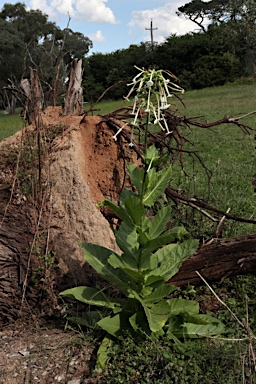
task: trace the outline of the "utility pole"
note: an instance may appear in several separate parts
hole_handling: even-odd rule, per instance
[[[145,28],[145,30],[150,30],[151,40],[151,45],[152,49],[154,48],[154,44],[156,43],[153,38],[153,31],[159,29],[157,28],[153,28],[153,21],[151,18],[150,28]]]

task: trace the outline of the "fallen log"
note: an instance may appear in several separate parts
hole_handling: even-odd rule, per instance
[[[238,237],[223,239],[214,239],[210,244],[202,246],[197,252],[184,262],[180,270],[170,281],[173,285],[180,286],[184,286],[189,284],[194,286],[203,285],[202,281],[195,271],[197,271],[209,282],[222,281],[229,277],[248,274],[256,274],[256,234],[251,234]]]

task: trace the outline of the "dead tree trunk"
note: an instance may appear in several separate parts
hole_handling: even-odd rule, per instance
[[[195,254],[185,261],[179,271],[169,282],[177,286],[184,286],[190,284],[195,286],[203,284],[202,280],[200,278],[196,273],[197,270],[208,282],[222,281],[227,278],[232,276],[248,274],[256,274],[256,234],[251,234],[238,237],[220,240],[216,239],[214,243],[201,247]]]
[[[25,300],[22,299],[24,286],[26,280],[30,280],[34,264],[28,257],[33,237],[32,231],[33,225],[29,219],[26,211],[22,212],[15,205],[9,203],[10,199],[10,191],[1,190],[0,193],[0,310],[0,327],[5,324],[17,319],[21,315],[29,315],[31,308],[36,307],[37,297],[37,293],[30,287],[27,288]]]
[[[30,68],[30,82],[27,78],[22,80],[20,85],[26,97],[25,116],[25,117],[30,125],[33,121],[35,121],[39,114],[42,105],[43,97],[40,83],[37,71],[38,70]]]
[[[74,59],[71,67],[69,84],[67,92],[65,99],[65,102],[63,114],[66,115],[78,115],[82,114],[83,110],[83,92],[81,84],[82,82],[82,60]]]

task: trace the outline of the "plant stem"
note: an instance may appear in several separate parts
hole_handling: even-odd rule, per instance
[[[146,119],[145,129],[144,144],[144,159],[147,152],[148,146],[148,134],[149,118],[150,112],[147,112]],[[142,203],[143,199],[145,191],[145,184],[147,172],[147,167],[145,159],[144,162],[144,172],[142,186],[142,190],[140,198],[140,199]]]

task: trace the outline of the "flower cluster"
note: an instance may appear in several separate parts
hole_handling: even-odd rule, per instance
[[[134,127],[138,126],[138,117],[144,113],[147,113],[150,119],[154,119],[154,124],[159,126],[167,135],[171,133],[164,115],[164,110],[168,109],[170,106],[168,99],[172,97],[174,92],[184,93],[184,89],[183,89],[169,79],[179,80],[170,72],[161,70],[150,69],[150,70],[141,69],[135,66],[135,68],[139,70],[139,72],[128,86],[132,86],[128,94],[125,98],[125,100],[129,101],[129,97],[135,92],[136,92],[134,99],[133,108],[131,114],[134,118],[130,125]],[[117,136],[127,124],[126,122],[113,137],[117,141]],[[132,139],[132,134],[131,139],[130,146],[133,146]],[[163,73],[170,78],[165,79]]]

